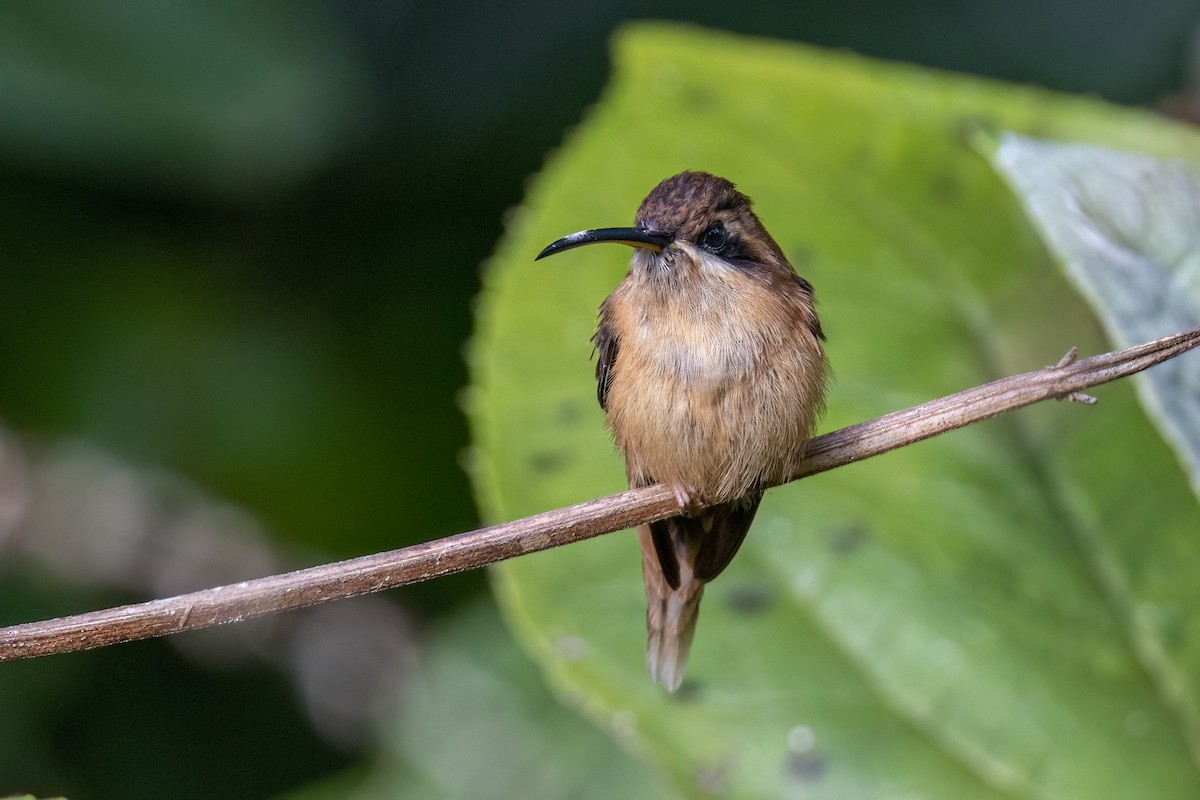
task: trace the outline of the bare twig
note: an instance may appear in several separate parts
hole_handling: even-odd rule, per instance
[[[672,493],[665,485],[655,485],[410,547],[153,601],[0,629],[0,661],[77,651],[212,626],[382,590],[475,568],[671,516],[679,511]],[[1133,374],[1200,345],[1200,328],[1133,347],[1080,360],[1070,351],[1054,366],[1006,378],[817,437],[810,445],[809,456],[793,480],[843,466],[1047,399],[1083,399],[1082,389]]]

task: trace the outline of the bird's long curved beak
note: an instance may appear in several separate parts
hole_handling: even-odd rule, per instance
[[[543,249],[535,259],[536,260],[580,246],[598,243],[616,243],[660,252],[672,241],[672,237],[664,233],[636,228],[604,228],[602,229],[586,230],[571,234],[552,243]]]

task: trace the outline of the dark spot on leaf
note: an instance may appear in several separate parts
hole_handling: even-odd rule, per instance
[[[691,703],[697,701],[703,690],[703,683],[686,676],[679,687],[671,696],[674,701],[680,703]]]
[[[876,162],[876,152],[870,147],[862,145],[858,145],[852,149],[846,161],[847,166],[851,166],[859,172],[869,174],[870,172],[869,166]]]
[[[793,267],[797,270],[801,270],[809,265],[814,260],[815,252],[811,246],[803,244],[792,244],[788,249],[786,256]]]
[[[692,111],[701,114],[711,113],[717,104],[716,95],[712,92],[700,86],[692,85],[687,88],[682,99],[685,105]]]
[[[961,145],[970,148],[973,142],[981,138],[988,139],[995,139],[999,137],[1002,129],[995,119],[982,115],[967,115],[954,120],[952,134],[954,139]]]
[[[728,764],[717,764],[700,769],[696,774],[696,787],[703,794],[718,796],[724,795],[728,792],[727,778]]]
[[[528,460],[529,465],[536,474],[549,474],[560,470],[571,460],[567,453],[560,451],[549,451],[532,454]]]
[[[567,426],[571,425],[582,417],[580,403],[568,400],[558,404],[553,415],[553,420],[556,424]]]
[[[850,555],[862,545],[870,537],[867,528],[861,523],[852,523],[832,529],[828,534],[828,546],[834,554],[844,557]]]
[[[733,586],[729,591],[726,598],[728,606],[734,613],[748,615],[758,614],[768,609],[774,602],[773,592],[764,587],[745,585]]]
[[[786,764],[786,771],[789,777],[800,782],[810,783],[818,781],[824,776],[827,768],[826,759],[817,753],[809,752],[807,753],[795,753],[789,754]]]
[[[1170,606],[1159,606],[1156,610],[1154,625],[1159,634],[1174,648],[1182,648],[1188,639],[1189,619],[1178,607]]]
[[[961,185],[955,177],[948,175],[938,175],[931,181],[930,194],[934,201],[949,205],[955,203],[961,195]]]

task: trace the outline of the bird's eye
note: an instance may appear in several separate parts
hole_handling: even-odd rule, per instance
[[[704,234],[701,243],[704,248],[710,252],[717,253],[724,248],[727,241],[727,232],[722,222],[718,221],[710,225]]]

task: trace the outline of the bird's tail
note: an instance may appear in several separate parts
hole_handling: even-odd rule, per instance
[[[646,660],[651,679],[673,693],[681,684],[692,642],[705,583],[695,577],[690,564],[681,565],[678,588],[673,588],[665,577],[652,541],[650,525],[642,525],[637,529],[643,557],[642,562],[647,604],[647,643]]]
[[[739,548],[754,517],[761,495],[755,494],[739,500],[709,508],[696,517],[680,516],[640,526],[638,530],[647,603],[647,665],[651,679],[673,692],[680,686],[690,651],[705,583],[716,577],[725,567]]]

